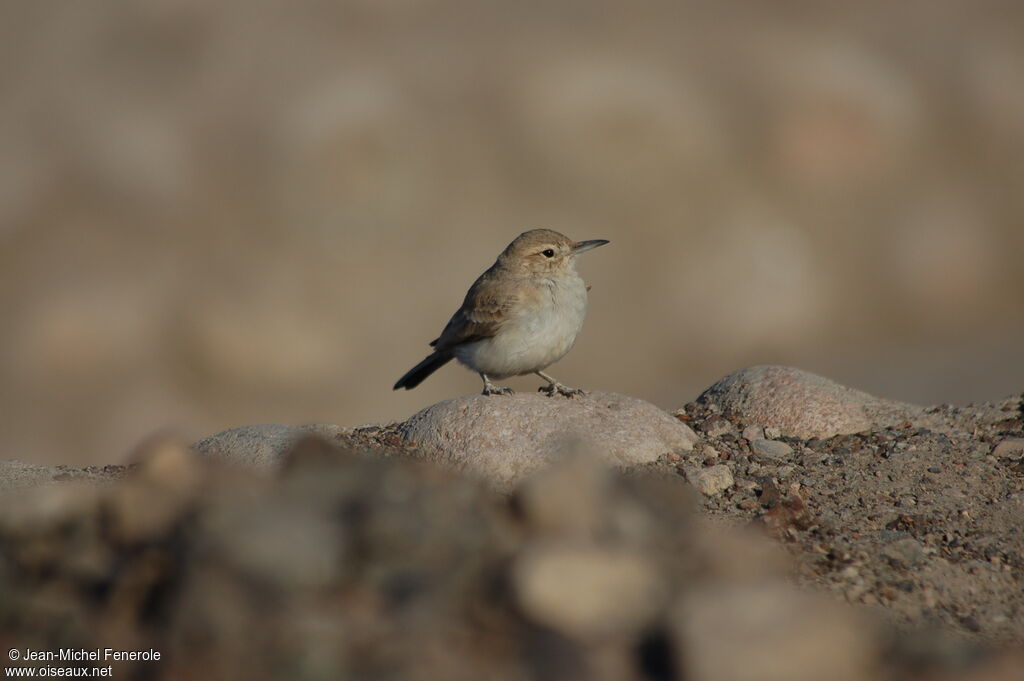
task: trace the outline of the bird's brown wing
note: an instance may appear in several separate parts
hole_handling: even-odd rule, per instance
[[[519,296],[515,293],[516,286],[509,286],[506,279],[500,286],[490,270],[481,275],[469,290],[462,306],[451,318],[442,333],[431,345],[438,351],[445,351],[462,344],[493,337],[508,318],[518,301]]]

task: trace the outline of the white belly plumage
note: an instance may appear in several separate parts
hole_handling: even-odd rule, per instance
[[[571,283],[551,287],[550,295],[544,295],[540,307],[514,317],[505,322],[497,336],[457,347],[454,351],[457,360],[471,369],[496,379],[540,371],[562,358],[572,347],[580,331],[586,314],[587,294],[583,281],[577,278]]]

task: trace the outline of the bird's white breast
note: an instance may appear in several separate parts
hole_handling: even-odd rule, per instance
[[[554,280],[544,280],[538,296],[531,296],[515,310],[494,337],[457,347],[454,354],[460,362],[476,371],[497,379],[539,371],[559,360],[571,349],[582,327],[587,307],[587,291],[583,281],[578,275]]]

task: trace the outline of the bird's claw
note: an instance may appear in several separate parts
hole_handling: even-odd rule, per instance
[[[583,395],[586,393],[581,389],[570,388],[560,383],[556,382],[546,386],[542,386],[537,390],[550,396],[557,394],[570,398]]]
[[[493,395],[511,395],[515,393],[512,388],[488,385],[482,390],[482,395],[486,396]]]

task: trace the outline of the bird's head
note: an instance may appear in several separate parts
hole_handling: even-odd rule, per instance
[[[604,239],[575,242],[559,232],[545,229],[535,229],[523,233],[510,243],[499,258],[500,262],[514,271],[524,275],[554,275],[574,269],[574,260],[579,254],[610,242]]]

